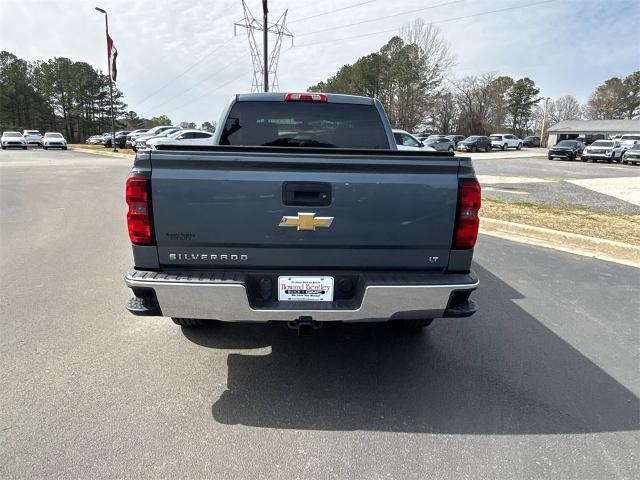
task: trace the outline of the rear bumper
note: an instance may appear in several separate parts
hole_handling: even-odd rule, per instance
[[[247,285],[242,279],[242,275],[195,272],[187,273],[163,273],[130,269],[125,278],[126,285],[133,290],[135,296],[126,307],[134,315],[153,315],[184,318],[208,319],[232,322],[250,322],[291,321],[303,316],[318,321],[342,321],[349,322],[420,318],[463,317],[472,315],[477,309],[476,303],[468,297],[479,284],[476,274],[434,274],[414,276],[416,280],[411,280],[412,275],[395,275],[387,277],[377,274],[367,277],[363,285],[361,295],[349,308],[341,308],[332,302],[326,304],[314,302],[277,302],[269,308],[260,307],[250,302]]]

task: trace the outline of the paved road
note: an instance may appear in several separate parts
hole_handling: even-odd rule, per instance
[[[561,161],[550,161],[544,157],[518,158],[504,159],[483,157],[474,159],[474,164],[483,184],[483,192],[487,197],[510,201],[523,201],[560,206],[570,204],[589,208],[595,210],[616,213],[640,214],[640,167],[628,165]],[[499,151],[486,155],[500,155]]]
[[[479,239],[476,268],[483,284],[475,295],[483,310],[470,319],[436,321],[429,331],[415,337],[398,336],[384,327],[340,326],[324,328],[310,338],[298,338],[284,327],[231,325],[185,332],[165,319],[129,317],[122,307],[128,295],[121,278],[131,259],[124,222],[123,186],[128,161],[68,152],[27,152],[0,152],[0,444],[0,478],[404,478],[551,478],[574,479],[638,478],[639,425],[638,328],[640,270],[563,253],[487,237]]]

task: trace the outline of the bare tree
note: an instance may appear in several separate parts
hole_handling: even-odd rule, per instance
[[[547,113],[547,115],[554,124],[564,120],[574,120],[583,118],[584,112],[584,108],[573,95],[565,95],[558,98],[550,104],[550,108]]]
[[[494,103],[494,92],[491,87],[496,78],[495,73],[486,73],[479,76],[470,76],[464,77],[453,82],[460,114],[459,123],[459,131],[464,134],[468,135],[479,134],[489,134],[492,127],[490,119],[492,110]]]

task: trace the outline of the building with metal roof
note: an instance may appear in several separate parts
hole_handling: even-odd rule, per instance
[[[624,120],[616,119],[614,120],[564,120],[549,128],[548,146],[555,145],[558,141],[580,137],[603,138],[607,138],[611,135],[622,134],[640,134],[640,119],[632,120]]]

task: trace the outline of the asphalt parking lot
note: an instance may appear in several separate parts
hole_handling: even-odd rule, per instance
[[[0,372],[0,478],[451,478],[528,478],[595,479],[640,477],[640,411],[638,366],[640,269],[484,236],[480,238],[475,259],[482,287],[474,294],[481,311],[469,319],[437,320],[427,332],[413,337],[401,336],[384,327],[333,325],[302,339],[283,327],[235,324],[190,331],[178,328],[166,319],[132,317],[122,307],[129,294],[122,278],[131,261],[125,222],[124,183],[131,160],[74,152],[32,150],[0,152]],[[481,175],[545,177],[563,163],[543,160],[516,164],[491,160],[474,162]],[[587,178],[606,165],[576,164],[575,178]],[[627,177],[621,170],[611,170],[607,177]]]
[[[594,210],[615,213],[640,214],[640,168],[636,166],[616,164],[574,162],[557,160],[551,161],[544,156],[532,156],[528,158],[498,158],[503,152],[495,152],[488,154],[473,154],[475,167],[483,187],[483,194],[488,197],[508,201],[522,201],[557,206],[576,205]],[[540,155],[540,149],[530,149],[534,155]]]

